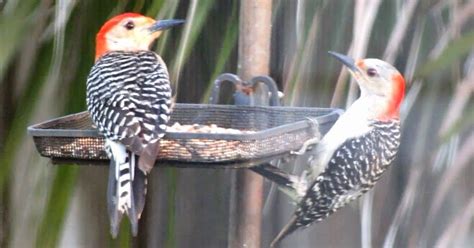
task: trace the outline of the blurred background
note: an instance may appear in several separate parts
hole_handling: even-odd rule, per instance
[[[108,247],[113,246],[190,247],[226,247],[229,217],[230,170],[217,170],[158,168],[153,171],[150,181],[153,193],[149,194],[139,237],[130,238],[127,220],[123,223],[118,240],[110,239],[105,197],[107,176],[107,167],[53,166],[48,159],[39,157],[25,128],[29,125],[64,115],[85,110],[85,83],[94,58],[95,33],[108,18],[126,11],[138,12],[158,19],[173,18],[187,19],[186,25],[164,33],[154,47],[167,63],[177,91],[178,102],[187,103],[207,102],[212,82],[222,72],[237,72],[240,2],[236,0],[197,0],[181,1],[153,0],[120,1],[70,0],[0,0],[0,247]],[[339,63],[327,55],[328,49],[359,58],[370,57],[381,58],[395,65],[405,76],[407,83],[406,98],[401,109],[403,126],[401,149],[397,160],[372,193],[340,210],[325,221],[292,235],[282,243],[283,247],[471,247],[474,242],[474,107],[472,96],[474,89],[474,0],[361,0],[355,1],[333,0],[273,0],[270,73],[284,93],[284,104],[294,106],[331,107],[344,108],[357,97],[357,89]],[[262,247],[266,246],[288,219],[295,208],[283,194],[268,194],[271,185],[266,181],[262,233]]]

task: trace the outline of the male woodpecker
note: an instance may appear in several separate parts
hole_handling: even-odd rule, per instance
[[[400,128],[399,113],[400,105],[404,97],[405,81],[401,74],[391,65],[378,59],[365,59],[356,61],[346,56],[333,52],[329,53],[345,65],[356,80],[361,90],[361,95],[338,120],[316,147],[317,164],[321,169],[320,173],[313,171],[314,179],[309,182],[309,186],[297,206],[296,212],[288,223],[272,242],[272,247],[285,237],[300,227],[307,227],[313,223],[321,221],[349,202],[359,197],[373,187],[395,158],[400,142]]]
[[[146,176],[153,167],[158,153],[159,141],[165,134],[171,111],[171,101],[172,95],[167,68],[160,56],[149,50],[151,43],[158,38],[163,30],[183,23],[183,20],[157,20],[134,13],[125,13],[109,19],[101,28],[96,37],[96,48],[95,61],[87,80],[87,106],[93,122],[105,138],[105,148],[110,159],[109,179],[107,197],[108,209],[111,225],[111,233],[113,237],[117,236],[122,215],[127,214],[131,223],[133,236],[137,236],[138,228],[138,220],[144,208],[146,192]]]

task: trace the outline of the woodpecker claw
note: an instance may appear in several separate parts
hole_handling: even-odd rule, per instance
[[[313,138],[311,138],[305,141],[300,149],[296,151],[290,151],[290,154],[299,156],[304,154],[308,151],[312,149],[315,144],[319,143],[320,139],[321,139],[321,135],[319,131],[319,124],[316,120],[312,118],[306,117],[306,118],[309,123],[311,130],[313,133]]]
[[[320,142],[320,137],[314,137],[304,142],[302,146],[299,150],[295,151],[290,151],[290,154],[299,156],[304,154],[308,151],[309,151],[313,149],[313,145],[314,145]]]

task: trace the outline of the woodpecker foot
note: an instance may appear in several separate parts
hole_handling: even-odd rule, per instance
[[[305,141],[300,149],[296,151],[290,151],[290,154],[295,155],[302,155],[313,148],[313,145],[318,144],[321,138],[321,135],[319,131],[319,125],[317,121],[315,119],[307,117],[307,121],[308,121],[310,126],[313,133],[313,138],[311,138]]]
[[[302,147],[298,150],[296,151],[290,151],[290,154],[295,155],[302,155],[306,153],[308,151],[313,149],[313,145],[319,143],[320,139],[320,137],[319,136],[310,139],[304,142]]]

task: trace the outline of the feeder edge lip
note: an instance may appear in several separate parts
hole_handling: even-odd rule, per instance
[[[88,113],[88,110],[76,113],[67,115],[44,121],[27,127],[27,133],[31,136],[43,137],[47,136],[66,137],[82,137],[86,136],[95,137],[101,137],[97,130],[91,129],[82,130],[80,132],[69,129],[62,130],[58,129],[46,130],[48,129],[37,128],[47,124],[51,125],[66,118],[69,118],[77,116],[81,117]],[[240,139],[244,139],[261,138],[266,137],[267,131],[274,131],[286,126],[295,124],[300,125],[301,123],[306,121],[300,121],[289,124],[287,124],[271,128],[256,133],[242,134],[218,134],[214,139],[218,137],[221,139],[228,139],[240,137]],[[270,108],[293,109],[319,109],[328,111],[328,113],[322,116],[324,120],[319,123],[325,123],[333,120],[335,113],[339,118],[344,111],[342,109],[336,108],[331,109],[329,108],[296,107],[279,106],[270,107]],[[203,108],[210,107],[213,105],[217,105],[212,107],[218,107],[227,108],[231,106],[238,108],[243,106],[234,105],[212,104],[188,104],[176,104],[180,107],[193,106],[202,106]],[[209,134],[193,133],[169,132],[171,137],[182,138],[181,135],[190,135],[190,138],[206,138],[203,136]],[[269,108],[268,106],[247,106],[250,108],[258,108],[262,109]]]
[[[51,125],[51,124],[62,120],[65,118],[70,118],[76,116],[83,116],[84,114],[88,114],[88,111],[83,111],[81,112],[70,114],[63,116],[58,117],[48,120],[35,124],[30,125],[27,127],[27,131],[28,135],[33,136],[50,136],[42,134],[45,132],[48,133],[48,130],[45,130],[37,127],[39,127],[47,124]]]

